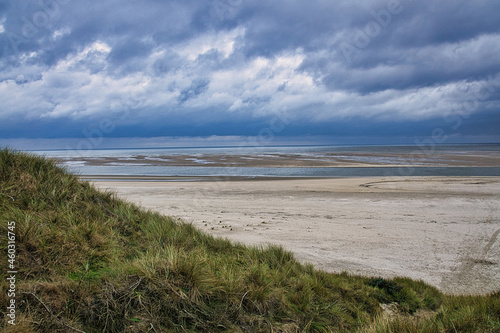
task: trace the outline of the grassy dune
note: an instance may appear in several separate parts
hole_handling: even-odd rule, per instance
[[[486,296],[448,296],[421,282],[403,278],[390,280],[352,276],[348,274],[329,274],[297,262],[291,254],[280,247],[255,248],[236,244],[204,234],[189,224],[139,208],[116,198],[113,194],[100,191],[58,167],[50,160],[4,149],[0,151],[0,198],[1,248],[6,254],[8,222],[16,221],[16,326],[10,325],[5,315],[0,325],[1,332],[310,332],[500,332],[500,293]],[[4,315],[10,299],[5,291],[9,288],[6,259],[2,263],[0,305]]]

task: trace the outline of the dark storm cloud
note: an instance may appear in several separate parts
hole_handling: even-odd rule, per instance
[[[286,114],[287,128],[280,134],[384,133],[425,133],[449,113],[464,109],[465,103],[472,103],[461,129],[469,135],[483,127],[488,129],[498,118],[500,99],[500,24],[497,17],[500,10],[500,2],[492,0],[476,1],[355,0],[351,1],[280,1],[258,0],[165,1],[143,0],[119,1],[24,0],[14,1],[1,0],[0,5],[0,96],[4,102],[0,114],[2,137],[25,136],[30,132],[48,136],[81,136],[82,129],[109,118],[115,122],[117,128],[109,135],[132,136],[165,135],[164,131],[178,135],[194,135],[198,132],[209,135],[251,135],[279,112]]]
[[[343,27],[345,34],[332,45],[326,56],[320,57],[314,54],[304,61],[302,68],[307,71],[313,72],[331,89],[346,89],[366,93],[388,89],[404,89],[445,83],[498,73],[500,69],[500,59],[494,55],[498,52],[498,35],[500,28],[495,14],[500,8],[500,3],[487,2],[477,3],[460,1],[428,2],[418,2],[403,0],[386,2],[354,9],[365,13],[364,20]]]
[[[181,91],[179,98],[180,103],[181,102],[185,102],[190,99],[195,98],[207,90],[210,82],[206,79],[195,79],[189,87]]]

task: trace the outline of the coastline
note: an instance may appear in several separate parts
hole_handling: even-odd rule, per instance
[[[218,182],[249,181],[263,181],[286,180],[296,180],[319,179],[327,179],[331,177],[281,177],[265,176],[261,177],[243,176],[158,176],[136,175],[81,175],[77,177],[82,181],[101,182],[111,181],[134,182]]]
[[[188,152],[174,153],[167,154],[169,150],[160,150],[156,152],[140,151],[119,151],[105,155],[108,151],[103,151],[96,155],[89,151],[89,155],[81,154],[65,156],[54,156],[57,162],[63,165],[84,165],[92,167],[103,166],[196,167],[253,168],[318,168],[407,167],[498,167],[500,163],[500,152],[496,150],[486,151],[453,151],[449,150],[439,151],[427,151],[408,148],[401,152],[390,152],[399,147],[388,147],[386,151],[369,152],[365,151],[337,151],[333,150],[296,153],[284,152],[251,152],[251,148],[243,149],[226,153],[219,153],[203,150],[199,153]]]
[[[360,275],[389,277],[403,276],[422,280],[449,294],[479,294],[495,291],[500,282],[500,177],[380,177],[316,178],[180,177],[98,176],[89,179],[99,188],[110,190],[127,200],[149,209],[184,220],[211,234],[249,245],[278,244],[293,252],[298,260],[329,272],[347,272]]]

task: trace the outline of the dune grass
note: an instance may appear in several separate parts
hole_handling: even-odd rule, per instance
[[[425,283],[404,278],[388,280],[322,272],[297,262],[292,254],[277,246],[261,248],[245,246],[205,234],[185,222],[142,209],[119,199],[113,194],[97,190],[44,158],[5,149],[0,151],[0,197],[1,249],[7,250],[7,222],[16,221],[17,278],[16,289],[16,326],[8,324],[5,318],[0,325],[1,332],[500,332],[500,293],[486,296],[447,296]],[[6,263],[0,272],[2,290],[8,290]],[[0,307],[5,314],[9,300],[6,291],[0,294]],[[389,316],[382,310],[381,304],[392,304],[397,313]]]

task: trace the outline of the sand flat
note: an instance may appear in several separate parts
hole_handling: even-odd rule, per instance
[[[421,279],[447,293],[462,294],[486,293],[500,290],[500,177],[362,177],[356,178],[298,179],[242,181],[155,181],[95,181],[95,186],[117,192],[120,197],[149,209],[180,218],[211,234],[247,244],[280,244],[295,254],[296,258],[325,271],[387,277],[402,276]]]
[[[498,167],[500,163],[500,152],[496,150],[475,151],[465,150],[431,150],[407,147],[373,148],[369,151],[362,151],[336,150],[320,152],[294,153],[252,151],[250,146],[238,153],[234,152],[227,154],[223,154],[206,151],[198,154],[163,154],[159,153],[152,156],[145,154],[135,154],[124,156],[84,156],[60,157],[56,160],[62,164],[78,163],[93,166],[103,166],[120,165],[186,167],[199,166],[222,167],[268,167],[272,168],[291,167],[390,167],[421,166],[460,167]]]

